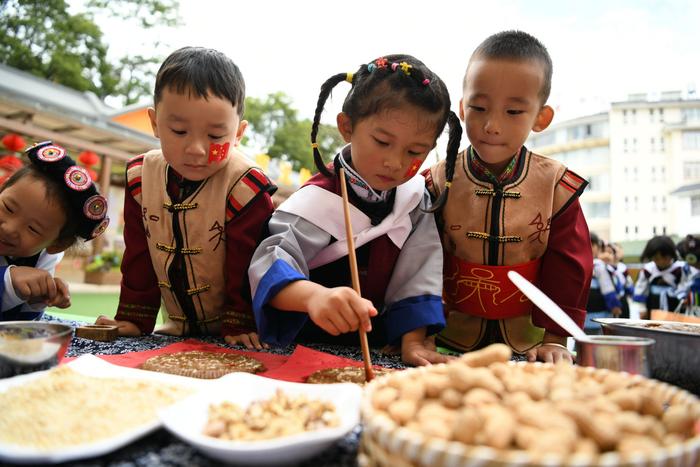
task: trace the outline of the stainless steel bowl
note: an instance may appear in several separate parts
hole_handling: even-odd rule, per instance
[[[699,332],[691,332],[657,328],[640,327],[644,325],[667,325],[673,323],[668,321],[642,320],[636,320],[616,318],[602,318],[594,320],[601,324],[604,334],[626,336],[650,338],[654,339],[656,343],[649,353],[650,376],[690,391],[696,394],[700,394],[700,325],[687,323],[677,323],[694,328]]]
[[[50,368],[58,364],[64,355],[72,339],[73,327],[66,325],[35,321],[9,321],[0,323],[0,378],[3,378]]]
[[[576,361],[579,365],[627,372],[631,374],[639,374],[645,376],[650,376],[650,369],[648,359],[649,350],[655,343],[654,339],[622,336],[589,336],[589,341],[576,341],[577,356]]]

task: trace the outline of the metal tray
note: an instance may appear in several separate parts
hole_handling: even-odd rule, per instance
[[[599,318],[594,320],[602,325],[604,334],[651,338],[656,341],[655,345],[650,349],[649,358],[651,377],[677,386],[690,391],[696,394],[700,394],[700,333],[656,328],[650,328],[638,326],[652,323],[661,324],[673,324],[673,321],[636,320],[617,318]],[[685,326],[697,327],[700,332],[700,325],[696,324],[676,322]]]

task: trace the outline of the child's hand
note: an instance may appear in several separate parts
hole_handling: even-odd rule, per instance
[[[117,326],[119,335],[122,336],[140,336],[143,334],[138,327],[134,323],[127,321],[118,321],[109,318],[101,314],[97,319],[95,323],[99,325],[108,325]]]
[[[532,362],[539,360],[548,363],[556,363],[563,360],[573,364],[573,358],[565,344],[566,342],[566,338],[557,336],[548,337],[546,332],[543,344],[536,348],[529,350],[526,354],[528,361]]]
[[[237,335],[228,335],[224,337],[225,342],[231,345],[236,345],[241,344],[250,349],[254,348],[258,350],[263,349],[269,349],[269,345],[265,343],[260,341],[258,334],[255,332],[250,332]]]
[[[403,335],[401,347],[402,361],[407,364],[415,366],[422,366],[434,363],[446,363],[455,358],[455,357],[444,355],[437,352],[434,337],[435,336],[425,337],[425,328],[420,328]]]
[[[363,329],[367,332],[371,332],[371,323],[370,318],[378,314],[372,302],[359,296],[353,289],[346,287],[339,287],[333,288],[319,287],[309,299],[308,314],[314,323],[330,334],[335,336],[352,331]]]
[[[66,308],[70,307],[71,303],[70,294],[68,286],[61,278],[54,278],[54,282],[56,286],[57,292],[55,297],[47,302],[47,306],[54,306],[60,308]]]
[[[612,316],[616,318],[618,318],[621,316],[622,312],[621,308],[619,307],[615,307],[611,310],[612,312]]]
[[[31,304],[36,303],[48,303],[55,299],[57,292],[57,288],[54,279],[48,271],[32,267],[18,266],[10,268],[10,275],[12,284],[16,294],[22,300]]]

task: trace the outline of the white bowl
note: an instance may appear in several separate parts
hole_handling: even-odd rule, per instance
[[[251,465],[278,464],[293,464],[316,455],[351,431],[359,422],[359,417],[362,388],[352,383],[319,385],[285,382],[245,373],[231,373],[221,378],[205,390],[179,402],[160,412],[160,418],[166,429],[185,442],[190,444],[205,455],[227,463]],[[323,400],[332,402],[340,419],[340,426],[317,430],[294,435],[267,440],[253,441],[238,441],[222,440],[204,435],[203,430],[208,418],[209,405],[227,401],[235,403],[244,409],[253,401],[271,398],[278,389],[291,396],[304,395],[311,399]]]

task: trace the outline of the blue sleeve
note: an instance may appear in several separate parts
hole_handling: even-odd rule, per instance
[[[388,344],[399,344],[402,336],[406,333],[422,327],[426,327],[426,336],[437,333],[445,327],[445,319],[441,297],[433,295],[421,295],[423,296],[411,297],[393,303],[383,314],[386,328]]]
[[[5,283],[4,279],[6,271],[8,267],[7,265],[5,266],[0,266],[0,303],[2,300],[3,295],[4,297],[5,291]],[[2,310],[0,310],[0,316],[2,316]]]
[[[256,290],[252,305],[259,335],[262,341],[274,345],[285,346],[291,343],[302,328],[308,319],[308,314],[294,311],[287,311],[279,310],[267,304],[281,290],[293,281],[308,279],[285,262],[278,259],[272,265],[261,279]]]
[[[620,301],[615,292],[611,292],[609,293],[604,295],[604,300],[608,309],[608,310],[612,311],[613,308],[617,307],[621,307],[621,305]]]

